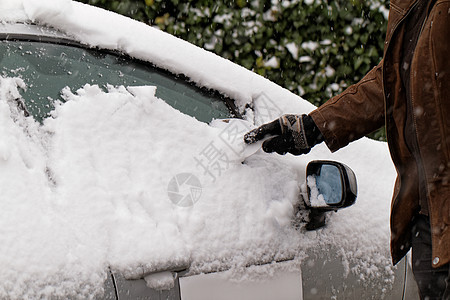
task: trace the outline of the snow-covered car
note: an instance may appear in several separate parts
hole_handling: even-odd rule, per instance
[[[0,0],[0,205],[0,299],[37,298],[162,299],[415,299],[417,294],[408,263],[405,259],[397,267],[392,266],[389,253],[389,205],[395,175],[386,144],[365,138],[332,155],[324,145],[316,146],[309,154],[297,157],[263,153],[257,145],[245,146],[242,137],[244,133],[285,113],[307,113],[314,109],[313,105],[272,82],[214,54],[144,24],[104,10],[69,0]],[[325,227],[323,210],[311,207],[311,189],[320,183],[307,184],[306,169],[318,176],[323,164],[331,168],[331,177],[340,179],[331,189],[335,195],[348,192],[350,196],[337,197],[335,203],[319,204],[328,208]],[[358,179],[358,199],[354,205],[336,213],[332,211],[353,204],[355,191],[353,174],[347,166],[354,170]],[[311,218],[318,216],[319,222],[311,225]]]

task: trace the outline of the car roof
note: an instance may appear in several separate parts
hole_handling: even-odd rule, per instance
[[[3,23],[0,27],[0,37],[8,39],[13,39],[17,37],[24,38],[30,37],[30,38],[34,39],[38,37],[44,40],[46,39],[70,41],[75,42],[62,32],[48,27],[30,23]]]

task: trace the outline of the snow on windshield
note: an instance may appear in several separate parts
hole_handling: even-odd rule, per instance
[[[99,292],[108,266],[132,276],[136,273],[189,265],[192,274],[230,268],[242,270],[244,265],[292,257],[301,262],[307,249],[325,249],[332,244],[346,268],[364,280],[381,277],[392,283],[392,269],[389,253],[389,210],[395,173],[385,143],[363,139],[333,154],[323,144],[316,147],[307,155],[296,157],[257,152],[246,159],[244,165],[238,160],[227,160],[217,153],[233,155],[233,149],[215,144],[223,129],[209,126],[179,112],[152,95],[152,87],[145,87],[145,93],[123,87],[110,87],[106,92],[95,86],[86,86],[78,91],[64,90],[65,104],[60,104],[41,127],[30,118],[22,118],[13,104],[20,96],[20,88],[26,87],[20,78],[0,78],[0,187],[2,191],[0,217],[0,297],[18,298],[54,295],[84,296]],[[88,45],[120,50],[176,73],[183,73],[200,85],[217,89],[236,100],[241,109],[248,103],[252,103],[255,111],[247,111],[246,117],[257,125],[271,120],[283,113],[308,113],[314,106],[269,81],[215,55],[145,25],[100,9],[67,0],[23,1],[3,0],[0,4],[0,20],[30,20],[59,29]],[[293,229],[292,222],[307,162],[316,159],[329,159],[343,162],[355,171],[358,181],[358,198],[355,205],[330,215],[326,228],[311,232]],[[211,174],[203,167],[213,156],[222,159]],[[267,114],[267,103],[273,104],[272,111]],[[178,198],[189,193],[190,198]]]

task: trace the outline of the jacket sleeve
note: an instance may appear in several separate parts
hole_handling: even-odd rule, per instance
[[[329,149],[333,152],[364,136],[382,127],[385,121],[385,113],[384,96],[382,80],[382,66],[383,60],[378,65],[365,75],[363,79],[357,83],[349,87],[342,93],[332,98],[311,113],[310,114],[322,134]]]

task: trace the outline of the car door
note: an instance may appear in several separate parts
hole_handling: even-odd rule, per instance
[[[25,84],[20,89],[21,96],[15,99],[17,107],[25,117],[31,117],[42,124],[46,118],[50,118],[56,102],[65,102],[62,92],[66,87],[74,91],[88,85],[96,85],[106,91],[112,86],[138,87],[151,92],[156,90],[155,96],[162,99],[181,112],[194,117],[201,122],[209,123],[214,119],[221,119],[239,116],[231,99],[226,98],[213,91],[198,87],[181,75],[175,75],[144,62],[133,59],[125,55],[104,50],[90,49],[48,28],[26,24],[1,24],[0,29],[0,61],[2,76],[6,78],[17,78]],[[142,277],[125,278],[122,274],[109,270],[104,285],[105,293],[98,298],[105,299],[135,299],[139,298],[154,299],[161,297],[165,299],[180,299],[176,288],[166,293],[154,290],[147,287]],[[170,271],[184,271],[187,266],[173,268],[170,261],[165,264]],[[48,179],[53,186],[58,184],[48,171]]]

